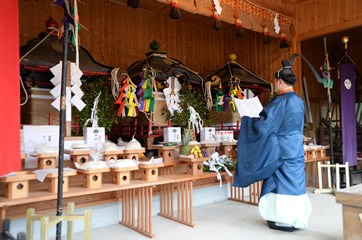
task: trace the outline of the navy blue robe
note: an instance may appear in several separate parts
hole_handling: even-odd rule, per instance
[[[304,102],[293,92],[287,92],[274,98],[269,104],[265,106],[260,114],[260,118],[255,118],[243,117],[241,123],[238,144],[238,149],[237,164],[233,184],[236,187],[246,187],[257,181],[264,180],[261,193],[261,197],[268,193],[284,194],[289,195],[301,195],[306,193],[305,181],[304,162],[303,134],[304,120]]]

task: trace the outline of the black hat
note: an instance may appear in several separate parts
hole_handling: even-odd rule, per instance
[[[292,70],[292,66],[291,65],[287,60],[284,59],[280,62],[282,62],[283,68],[279,69],[275,74],[275,78],[280,79],[281,79],[285,82],[290,85],[294,85],[294,84],[296,81],[296,77],[293,72]]]

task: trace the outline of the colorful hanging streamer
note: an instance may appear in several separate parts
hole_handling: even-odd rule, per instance
[[[217,89],[216,98],[216,103],[215,101],[216,108],[216,112],[218,113],[223,112],[224,98],[225,95],[223,91],[221,82],[220,81],[219,88]]]

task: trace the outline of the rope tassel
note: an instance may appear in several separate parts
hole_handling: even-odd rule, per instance
[[[176,19],[176,20],[180,18],[180,9],[179,9],[177,0],[172,0],[170,16],[172,19]]]
[[[263,42],[264,44],[268,44],[272,42],[270,38],[269,31],[267,27],[264,27],[264,35]]]
[[[236,21],[236,36],[241,37],[243,37],[245,35],[245,31],[243,27],[242,28],[242,23],[240,19],[238,18]]]
[[[128,7],[139,8],[140,7],[140,3],[139,0],[127,0],[127,5]]]
[[[280,48],[287,48],[289,47],[287,42],[287,38],[285,33],[281,32],[280,43]]]
[[[220,18],[216,11],[214,9],[213,17],[213,21],[214,19],[213,24],[213,28],[217,31],[219,31],[221,28],[221,23]]]

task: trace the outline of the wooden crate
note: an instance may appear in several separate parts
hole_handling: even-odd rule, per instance
[[[145,153],[145,149],[143,147],[142,149],[128,150],[124,150],[124,154],[123,155],[125,159],[127,159],[139,161],[139,156],[141,153]]]
[[[87,162],[90,161],[90,149],[84,149],[80,150],[65,150],[65,153],[70,155],[70,159],[74,166],[74,163],[76,163],[80,165],[82,165]]]
[[[5,177],[0,178],[0,182],[2,182],[6,184],[5,191],[5,197],[9,199],[15,199],[24,198],[28,197],[29,191],[29,180],[33,180],[36,179],[36,175],[30,172],[26,171],[20,171],[22,172],[18,172],[14,173],[17,175]]]
[[[237,142],[221,142],[220,145],[219,150],[219,154],[222,155],[226,155],[227,157],[231,157],[236,155]]]
[[[171,163],[175,162],[175,150],[180,148],[180,146],[170,146],[154,145],[153,148],[158,150],[158,155],[159,159],[161,156],[163,159],[163,163]]]
[[[216,152],[216,147],[219,147],[220,145],[220,143],[204,143],[206,144],[201,144],[201,148],[203,149],[207,149],[206,150],[208,154],[208,158],[209,157],[214,153]]]
[[[138,166],[133,166],[135,167],[116,168],[113,168],[111,169],[113,174],[113,183],[119,185],[126,185],[130,184],[131,172],[132,171],[138,170]]]
[[[203,173],[203,161],[207,161],[209,159],[208,157],[200,158],[196,158],[180,157],[180,161],[188,162],[187,163],[187,174],[194,175],[202,175]]]
[[[163,167],[163,164],[139,164],[139,168],[141,173],[141,177],[143,181],[154,181],[158,180],[158,169],[159,167]]]
[[[84,174],[83,183],[84,188],[93,189],[101,188],[102,186],[102,173],[105,172],[110,172],[110,168],[100,168],[98,169],[92,169],[82,170],[78,169],[78,172]]]
[[[117,160],[118,160],[118,156],[123,156],[124,152],[124,150],[110,150],[108,151],[104,151],[103,156],[104,154],[104,161]]]
[[[53,193],[57,193],[58,191],[58,173],[49,173],[47,176],[47,180],[48,192]],[[63,174],[63,192],[68,192],[69,186],[69,176],[73,176],[77,175],[77,171],[75,170],[73,171],[64,171]]]
[[[58,155],[58,153],[40,153],[42,154],[38,154],[32,155],[30,156],[37,157],[38,161],[38,168],[41,169],[51,169],[56,168],[56,158]]]

